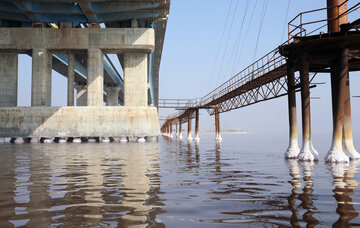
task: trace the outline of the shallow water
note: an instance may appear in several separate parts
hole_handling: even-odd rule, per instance
[[[265,137],[253,134],[223,135],[224,142],[218,145],[213,139],[213,135],[202,135],[199,143],[160,138],[159,142],[140,144],[136,143],[120,144],[62,144],[16,145],[8,144],[0,145],[1,162],[0,171],[0,227],[26,226],[30,227],[77,226],[106,227],[217,227],[227,226],[242,227],[315,226],[324,227],[333,226],[360,226],[359,211],[360,194],[358,186],[359,178],[359,164],[355,163],[348,165],[327,165],[322,162],[316,163],[301,163],[294,161],[285,161],[282,156],[286,147],[285,139],[278,136]],[[327,148],[325,144],[317,143],[319,148]],[[322,158],[326,151],[319,151]]]

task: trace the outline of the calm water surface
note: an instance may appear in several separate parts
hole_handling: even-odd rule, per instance
[[[279,136],[263,137],[255,134],[223,135],[224,143],[216,144],[212,135],[202,135],[199,144],[174,139],[170,141],[161,137],[159,142],[140,144],[135,143],[121,144],[78,144],[0,145],[1,164],[0,169],[0,227],[54,227],[58,226],[73,227],[85,226],[92,227],[236,227],[327,227],[332,226],[339,227],[360,225],[359,213],[360,191],[358,185],[360,175],[358,171],[360,164],[354,163],[347,165],[327,165],[322,162],[316,163],[304,163],[283,160],[283,154],[286,147],[286,139]],[[318,143],[318,148],[326,148],[327,144]],[[326,151],[319,151],[322,158]]]

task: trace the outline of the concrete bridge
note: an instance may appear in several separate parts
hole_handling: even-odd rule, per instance
[[[159,92],[159,69],[163,44],[170,4],[170,0],[131,1],[127,0],[108,1],[102,0],[81,0],[77,1],[61,0],[18,0],[14,1],[0,1],[0,137],[11,137],[16,142],[21,142],[25,139],[33,142],[48,141],[52,138],[62,141],[80,142],[80,138],[98,137],[104,141],[115,138],[127,141],[130,137],[143,141],[147,138],[157,137],[160,133],[157,108],[155,107]],[[17,107],[18,67],[18,54],[27,54],[32,56],[32,76],[31,107]],[[52,68],[67,78],[68,82],[67,95],[67,107],[51,107],[51,74]],[[107,54],[116,54],[121,64],[124,75],[120,75]],[[76,108],[74,98],[76,88]]]
[[[210,115],[215,115],[216,140],[221,141],[220,130],[220,113],[240,108],[260,102],[286,95],[288,96],[289,117],[289,146],[285,154],[285,158],[309,161],[318,160],[318,154],[311,141],[310,106],[310,89],[317,85],[310,84],[317,72],[330,73],[331,79],[333,115],[333,134],[332,145],[324,160],[328,162],[349,162],[349,160],[359,159],[360,155],[355,149],[353,143],[350,100],[349,71],[360,71],[360,19],[350,22],[348,20],[348,15],[360,9],[360,2],[348,6],[348,0],[327,0],[327,7],[302,13],[289,22],[288,41],[278,47],[200,99],[200,101],[194,100],[178,107],[181,111],[168,117],[163,124],[161,129],[164,134],[172,138],[172,126],[179,124],[180,132],[183,123],[188,123],[188,140],[192,140],[191,131],[193,118],[195,118],[195,140],[199,140],[198,135],[199,127],[199,109],[206,109]],[[297,132],[296,101],[295,92],[301,92],[302,114],[302,148],[299,150]],[[327,18],[317,18],[305,23],[304,18],[320,11],[327,11]],[[327,26],[327,32],[319,34],[320,29]],[[294,74],[297,71],[301,72],[298,76]]]

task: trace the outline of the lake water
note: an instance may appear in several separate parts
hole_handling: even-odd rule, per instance
[[[0,227],[53,227],[57,226],[74,227],[84,226],[93,227],[264,227],[299,227],[360,226],[360,220],[358,216],[360,199],[358,163],[329,165],[321,161],[317,163],[302,163],[294,161],[285,161],[283,157],[287,139],[279,136],[264,136],[253,134],[222,135],[224,140],[221,144],[215,143],[213,135],[201,135],[200,143],[172,140],[161,137],[158,142],[140,144],[136,143],[120,144],[60,144],[18,145],[8,144],[0,145],[1,164],[0,169]],[[318,148],[327,148],[327,144],[319,142]],[[327,151],[319,151],[322,158]]]

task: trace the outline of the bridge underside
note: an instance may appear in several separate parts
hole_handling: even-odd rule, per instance
[[[153,105],[152,101],[157,100],[159,69],[170,1],[132,1],[122,0],[116,1],[88,0],[72,2],[67,0],[33,1],[0,1],[0,137],[108,137],[133,136],[142,137],[160,135],[157,109]],[[18,61],[18,54],[29,54],[32,58],[31,108],[17,107]],[[68,106],[78,105],[82,107],[51,107],[51,72],[52,68],[68,78]],[[110,60],[107,54],[115,54],[118,58],[125,75],[121,76]],[[77,93],[74,100],[74,88]],[[110,107],[120,105],[125,107]],[[105,101],[107,107],[103,107]]]

